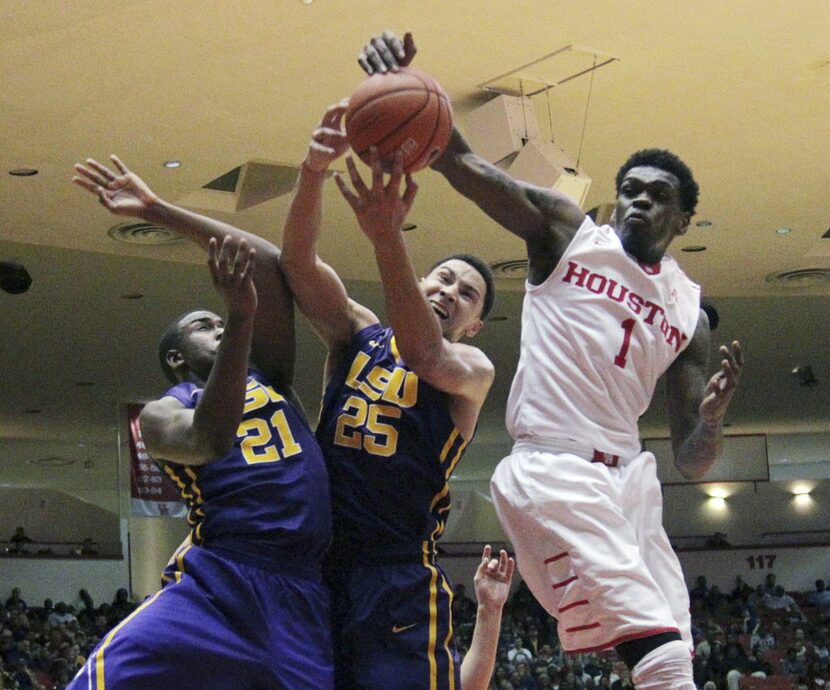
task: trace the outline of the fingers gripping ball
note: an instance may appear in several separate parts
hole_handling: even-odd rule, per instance
[[[396,72],[371,75],[359,85],[349,100],[349,105],[344,117],[348,140],[355,153],[368,165],[371,145],[377,146],[384,169],[390,170],[394,151],[402,149],[404,172],[413,172],[429,166],[441,155],[449,140],[452,129],[452,112],[449,99],[441,86],[429,75],[414,69],[403,68]]]

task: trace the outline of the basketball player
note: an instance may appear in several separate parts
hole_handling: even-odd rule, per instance
[[[636,420],[648,407],[658,378],[665,373],[671,434],[677,467],[686,478],[701,478],[721,453],[723,419],[736,387],[743,362],[739,344],[721,348],[721,369],[707,381],[710,324],[700,308],[700,291],[666,252],[674,238],[686,232],[699,192],[689,168],[672,153],[654,149],[637,152],[621,167],[616,180],[618,196],[612,225],[598,227],[567,196],[518,181],[474,155],[456,129],[444,155],[433,165],[455,188],[527,244],[529,267],[519,365],[508,402],[507,426],[515,441],[513,453],[498,465],[490,486],[500,519],[515,548],[520,572],[539,601],[556,617],[563,648],[570,653],[614,647],[628,664],[638,689],[693,688],[689,602],[680,567],[663,530],[661,493],[652,454],[641,453]],[[358,58],[369,74],[408,65],[417,51],[410,33],[401,41],[389,32],[370,40]]]
[[[492,277],[478,258],[458,254],[440,261],[419,284],[400,227],[415,197],[416,185],[409,175],[402,195],[401,157],[397,155],[390,178],[385,182],[376,150],[373,155],[371,188],[364,185],[351,158],[346,160],[354,192],[339,178],[338,183],[372,245],[380,272],[391,328],[382,325],[375,313],[350,299],[339,276],[317,256],[323,185],[328,165],[348,147],[340,122],[346,105],[332,106],[313,135],[284,228],[282,265],[297,303],[328,347],[324,397],[317,433],[331,475],[334,534],[326,569],[332,596],[336,686],[345,689],[434,689],[459,688],[459,671],[450,615],[452,594],[449,580],[436,564],[436,540],[441,536],[450,506],[448,480],[475,431],[478,415],[494,376],[493,365],[480,350],[459,341],[478,333],[493,301]]]
[[[278,268],[278,249],[256,237],[248,236],[265,254],[268,268],[255,271],[254,254],[242,232],[162,202],[115,157],[119,175],[94,161],[77,168],[76,183],[96,195],[111,212],[167,224],[208,246],[211,275],[228,308],[227,322],[209,311],[193,311],[174,321],[158,344],[161,367],[173,385],[162,398],[145,406],[140,418],[142,434],[149,451],[178,486],[189,507],[191,538],[177,553],[163,576],[166,586],[105,637],[70,687],[74,690],[185,688],[236,690],[242,688],[331,688],[333,680],[327,592],[321,580],[320,565],[331,534],[330,501],[327,474],[321,451],[300,410],[291,401],[291,362],[278,358],[293,357],[293,316]],[[217,238],[226,227],[237,236],[224,239],[217,255]],[[258,321],[263,316],[269,320],[262,329]]]

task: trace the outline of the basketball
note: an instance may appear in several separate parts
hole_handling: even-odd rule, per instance
[[[393,154],[398,148],[402,150],[404,172],[413,172],[429,166],[441,155],[449,140],[452,129],[452,111],[448,96],[440,85],[429,75],[414,69],[403,68],[396,72],[371,75],[360,84],[350,98],[344,118],[348,140],[356,155],[369,165],[371,145],[377,147],[384,170],[388,171],[391,167]]]

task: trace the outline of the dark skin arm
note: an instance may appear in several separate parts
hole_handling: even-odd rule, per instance
[[[257,302],[257,294],[252,280],[256,251],[248,248],[244,240],[237,242],[227,237],[218,253],[215,239],[210,239],[208,264],[215,288],[227,305],[228,315],[216,357],[201,398],[194,409],[188,409],[176,398],[167,396],[147,404],[140,415],[141,435],[153,457],[188,465],[204,465],[226,455],[232,446],[243,412],[248,370],[248,361]]]
[[[710,331],[708,317],[701,311],[696,331],[689,345],[678,357],[666,373],[667,405],[673,450],[677,469],[686,479],[698,479],[705,475],[722,452],[723,420],[738,383],[743,365],[743,355],[739,342],[733,341],[731,347],[721,346],[720,353],[723,357],[720,370],[707,381],[706,376],[710,343]]]
[[[130,170],[118,157],[113,155],[111,159],[115,171],[92,159],[87,159],[85,164],[76,164],[74,183],[98,197],[100,204],[115,215],[140,218],[149,222],[175,230],[206,250],[211,239],[221,242],[226,235],[241,240],[258,252],[254,278],[259,297],[255,320],[251,356],[251,362],[282,390],[288,391],[292,385],[295,349],[293,302],[279,264],[280,250],[273,244],[257,236],[220,221],[190,211],[167,202],[157,196],[139,176]]]
[[[454,128],[451,139],[445,151],[432,167],[443,175],[457,191],[478,205],[483,211],[506,229],[525,240],[529,262],[529,277],[531,284],[540,284],[550,275],[576,232],[584,220],[585,214],[572,200],[557,191],[538,187],[517,180],[472,152],[458,129]],[[393,32],[385,32],[369,41],[359,55],[358,61],[366,73],[394,71],[410,64],[417,51],[411,33],[406,33],[402,42]]]

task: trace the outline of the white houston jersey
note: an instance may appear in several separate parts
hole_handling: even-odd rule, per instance
[[[665,255],[660,265],[643,265],[626,253],[612,226],[598,226],[587,216],[551,275],[539,286],[527,284],[523,307],[520,357],[507,405],[507,427],[513,438],[569,439],[602,452],[631,457],[640,451],[637,420],[647,410],[657,381],[693,337],[700,312],[700,288],[686,276],[672,257]]]

